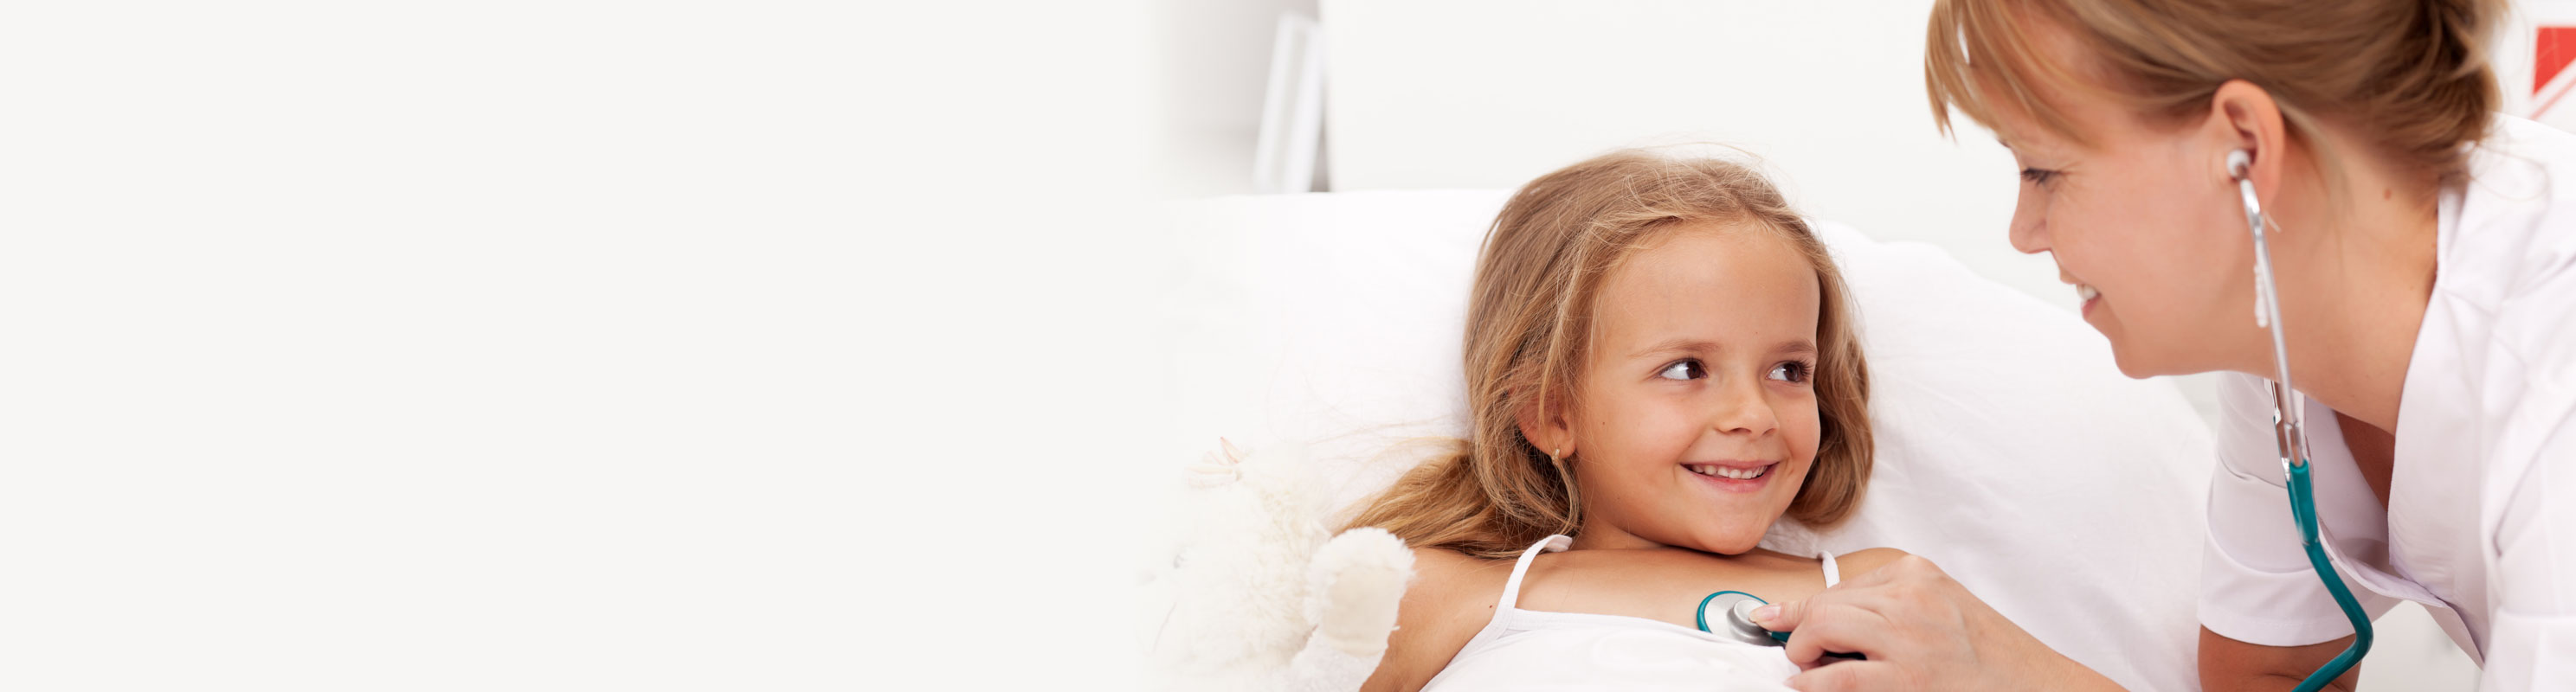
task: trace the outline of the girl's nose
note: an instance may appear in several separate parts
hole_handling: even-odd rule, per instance
[[[1777,415],[1764,391],[1760,380],[1739,380],[1738,384],[1726,388],[1726,393],[1718,403],[1714,427],[1720,432],[1728,434],[1740,434],[1758,437],[1775,429],[1778,422]]]

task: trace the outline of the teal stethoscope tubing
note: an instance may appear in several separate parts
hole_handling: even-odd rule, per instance
[[[2289,466],[2289,495],[2293,514],[2302,532],[2304,552],[2337,604],[2352,623],[2355,631],[2355,640],[2347,649],[2301,682],[2294,692],[2315,692],[2359,663],[2372,645],[2374,632],[2367,614],[2333,568],[2318,539],[2318,527],[2306,463]]]
[[[2303,550],[2326,589],[2353,625],[2356,637],[2347,649],[2302,681],[2294,692],[2316,692],[2357,664],[2373,644],[2373,632],[2368,615],[2334,569],[2321,543],[2304,436],[2303,411],[2297,404],[2286,360],[2286,346],[2266,239],[2267,224],[2250,179],[2250,153],[2238,149],[2227,156],[2228,174],[2237,182],[2247,221],[2254,240],[2258,323],[2268,328],[2274,347],[2277,376],[2271,383],[2274,406],[2274,431],[2283,466],[2290,509],[2301,534]]]

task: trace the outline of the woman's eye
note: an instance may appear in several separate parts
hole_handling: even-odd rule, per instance
[[[2037,185],[2044,185],[2058,175],[2057,171],[2033,168],[2022,168],[2019,175],[2025,180]]]
[[[1707,375],[1704,367],[1698,360],[1682,360],[1671,364],[1658,373],[1658,377],[1676,380],[1690,380],[1703,378]]]
[[[1811,374],[1811,367],[1801,362],[1792,361],[1782,363],[1774,367],[1767,375],[1772,379],[1795,383],[1802,383],[1807,381]]]

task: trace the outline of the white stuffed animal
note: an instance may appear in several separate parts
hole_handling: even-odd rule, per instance
[[[1301,454],[1289,449],[1247,456],[1228,442],[1224,449],[1189,467],[1175,549],[1168,564],[1157,565],[1150,584],[1160,598],[1145,624],[1161,684],[1168,690],[1356,691],[1382,659],[1401,596],[1412,573],[1413,555],[1400,539],[1378,528],[1359,528],[1332,535],[1332,503]]]

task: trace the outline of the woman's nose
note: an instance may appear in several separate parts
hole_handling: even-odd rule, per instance
[[[2034,254],[2049,251],[2051,247],[2043,215],[2037,207],[2038,201],[2035,195],[2026,190],[2018,198],[2016,208],[2008,227],[2009,240],[2015,249],[2026,254]]]

